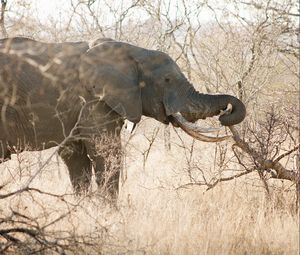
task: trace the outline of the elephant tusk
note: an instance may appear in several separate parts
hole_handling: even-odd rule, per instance
[[[80,100],[83,106],[84,105],[86,104],[86,101],[84,97],[80,96],[79,97]]]
[[[227,106],[228,107],[224,110],[221,110],[219,115],[222,116],[223,115],[227,115],[231,113],[233,108],[232,104],[229,103]]]
[[[130,134],[134,134],[133,133],[136,127],[136,123],[134,123],[126,119],[125,122],[125,128]]]
[[[232,136],[213,137],[207,136],[200,133],[214,132],[219,131],[223,128],[202,128],[193,123],[187,121],[180,113],[175,113],[177,114],[172,114],[173,120],[172,118],[172,122],[176,122],[173,124],[177,125],[188,134],[198,140],[206,142],[218,142],[223,141],[227,139]]]
[[[200,133],[206,133],[219,132],[224,127],[212,128],[204,128],[200,127],[197,125],[193,123],[188,121],[179,113],[176,113],[171,115],[176,118],[178,122],[182,123],[183,124],[188,128],[196,131]]]

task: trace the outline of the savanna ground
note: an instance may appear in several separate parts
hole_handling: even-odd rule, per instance
[[[278,170],[276,163],[267,168],[264,160],[278,161],[287,173],[299,171],[299,47],[295,39],[298,30],[295,18],[299,17],[299,4],[293,1],[247,1],[230,1],[223,7],[212,1],[177,1],[178,17],[168,10],[168,1],[128,1],[120,1],[124,6],[108,1],[86,1],[76,5],[73,0],[73,17],[59,22],[51,19],[37,22],[30,13],[30,2],[8,1],[4,33],[11,35],[24,35],[44,40],[62,41],[92,38],[94,34],[116,38],[149,48],[160,49],[170,54],[178,63],[197,89],[203,92],[220,93],[229,93],[237,96],[246,103],[248,114],[245,122],[237,127],[240,137],[251,149],[237,148],[233,139],[217,144],[208,144],[193,140],[181,131],[171,128],[166,129],[162,124],[145,117],[132,134],[125,129],[122,131],[124,158],[120,192],[117,204],[108,200],[104,191],[98,190],[94,181],[89,193],[82,197],[74,196],[65,165],[57,155],[55,148],[40,152],[22,152],[0,166],[0,250],[5,254],[212,254],[299,254],[299,213],[297,209],[297,189],[300,180],[289,179]],[[212,21],[197,19],[205,8],[211,10]],[[137,16],[140,11],[149,18],[143,20]],[[205,125],[212,123],[206,120],[199,123]],[[105,20],[109,15],[112,20],[109,24]]]
[[[280,182],[272,183],[272,198],[267,198],[263,187],[255,174],[229,183],[219,185],[209,191],[200,186],[184,188],[179,186],[189,181],[187,172],[188,164],[178,138],[172,137],[172,147],[171,151],[165,151],[164,142],[159,133],[149,152],[147,160],[144,161],[145,153],[149,148],[149,142],[146,137],[152,138],[152,130],[145,135],[141,126],[130,140],[130,145],[127,144],[125,168],[123,180],[127,179],[121,189],[119,201],[116,206],[102,200],[94,184],[93,191],[90,196],[79,198],[72,195],[72,190],[65,165],[55,154],[43,170],[35,179],[31,186],[47,194],[42,194],[37,191],[24,192],[9,199],[1,200],[1,214],[17,218],[28,217],[32,222],[22,225],[43,233],[50,246],[52,238],[61,245],[71,249],[71,253],[104,254],[234,254],[297,254],[299,250],[299,222],[294,206],[294,194],[288,183]],[[42,152],[24,152],[1,165],[2,183],[9,183],[2,190],[2,192],[15,190],[25,184],[28,179],[49,157],[55,149]],[[215,155],[215,144],[200,144],[193,153],[207,174],[210,174],[210,167]],[[28,241],[27,246],[18,247],[21,253],[29,252],[35,244]],[[151,130],[157,128],[157,122],[145,121],[145,126]],[[22,217],[13,213],[23,213]],[[125,133],[124,140],[130,136]]]

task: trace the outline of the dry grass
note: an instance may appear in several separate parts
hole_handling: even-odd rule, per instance
[[[0,200],[0,214],[9,216],[12,211],[18,211],[30,218],[41,226],[46,226],[45,230],[49,238],[60,238],[59,244],[75,244],[70,254],[227,254],[299,254],[299,220],[292,207],[295,194],[284,191],[288,184],[276,183],[277,189],[273,188],[273,195],[268,201],[260,183],[253,176],[220,185],[207,192],[204,187],[196,187],[185,189],[174,189],[187,180],[186,171],[187,166],[184,159],[183,150],[173,144],[171,152],[165,152],[160,136],[156,139],[150,151],[147,161],[143,164],[148,143],[143,133],[151,135],[157,123],[149,122],[144,127],[139,128],[127,147],[123,184],[117,207],[103,201],[94,183],[90,195],[85,198],[77,198],[72,195],[72,190],[65,166],[59,158],[54,156],[46,167],[37,177],[31,185],[43,191],[63,196],[55,196],[33,192],[25,192],[12,198]],[[20,187],[48,157],[55,149],[42,152],[25,152],[0,165],[1,183],[9,183],[0,192],[12,191]],[[198,144],[197,154],[206,170],[212,169],[211,165],[214,148],[212,144]],[[26,254],[27,250],[19,248],[19,252]],[[13,254],[17,251],[7,250]],[[128,139],[128,133],[123,140]]]

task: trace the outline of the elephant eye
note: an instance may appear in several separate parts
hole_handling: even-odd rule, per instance
[[[165,80],[165,82],[168,82],[166,83],[170,82],[170,78],[166,77]]]

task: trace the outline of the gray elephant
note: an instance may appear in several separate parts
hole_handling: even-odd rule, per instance
[[[117,194],[121,152],[120,131],[126,119],[134,123],[139,123],[142,115],[151,117],[165,124],[171,123],[176,127],[180,127],[191,136],[204,141],[220,141],[225,138],[207,137],[200,133],[202,130],[194,122],[199,119],[220,115],[219,119],[222,125],[227,126],[238,124],[244,119],[246,112],[244,104],[235,97],[228,95],[210,95],[197,92],[185,77],[175,62],[166,53],[146,49],[110,39],[97,40],[89,46],[87,42],[53,44],[40,42],[24,38],[0,39],[0,107],[1,111],[0,128],[0,158],[4,160],[9,159],[11,154],[22,149],[40,150],[59,145],[59,154],[67,165],[72,184],[76,192],[87,191],[90,184],[93,164],[98,186],[107,188],[110,193]],[[113,153],[116,159],[114,163],[109,159]],[[117,166],[110,172],[113,163]]]

